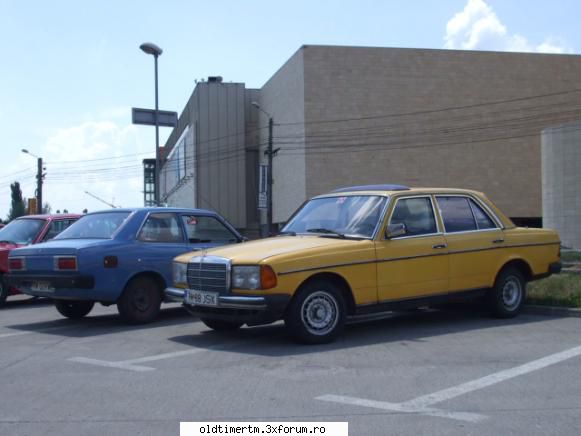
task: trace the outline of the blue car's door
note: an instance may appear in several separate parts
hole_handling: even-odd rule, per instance
[[[186,235],[188,247],[192,250],[198,250],[240,242],[241,240],[240,236],[232,229],[215,216],[211,215],[187,213],[181,213],[181,219]]]
[[[137,236],[137,246],[139,247],[138,268],[145,270],[152,270],[160,272],[168,285],[172,283],[172,262],[173,258],[191,249],[186,241],[182,225],[181,226],[180,219],[176,213],[168,212],[156,212],[148,215]]]

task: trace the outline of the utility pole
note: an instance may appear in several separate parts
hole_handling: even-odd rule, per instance
[[[43,175],[43,160],[40,156],[37,159],[37,196],[36,194],[37,200],[37,213],[42,215],[43,208],[42,197]]]
[[[272,235],[273,215],[273,147],[273,120],[272,116],[269,116],[268,129],[268,148],[267,152],[268,162],[267,187],[267,226],[268,236]]]

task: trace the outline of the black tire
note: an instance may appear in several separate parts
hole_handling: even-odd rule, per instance
[[[519,314],[524,304],[526,296],[526,281],[523,274],[517,269],[513,267],[507,267],[498,274],[493,287],[489,292],[488,296],[490,308],[492,316],[499,318],[513,318]]]
[[[201,318],[201,321],[208,327],[213,330],[220,332],[229,332],[237,330],[243,325],[243,323],[226,321]]]
[[[160,310],[162,299],[162,290],[153,279],[146,277],[138,277],[131,280],[127,285],[117,303],[118,312],[125,321],[134,324],[142,324],[154,321],[158,316]]]
[[[309,344],[320,344],[332,342],[343,330],[346,318],[346,304],[341,289],[329,281],[313,281],[300,289],[289,305],[284,319],[287,330],[292,337],[299,342]]]
[[[0,308],[3,307],[7,298],[9,290],[4,281],[4,277],[3,274],[0,274]]]
[[[58,300],[54,300],[55,307],[59,313],[65,317],[72,319],[79,319],[84,317],[90,313],[94,306],[94,301],[80,301]]]

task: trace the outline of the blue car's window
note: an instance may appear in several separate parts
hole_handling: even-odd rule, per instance
[[[163,242],[167,243],[176,242],[184,242],[183,234],[176,215],[172,213],[153,213],[148,216],[138,236],[138,239],[145,242]]]
[[[183,215],[182,218],[188,237],[189,243],[218,242],[235,242],[238,240],[237,236],[215,217],[209,216]]]
[[[0,230],[0,241],[15,243],[21,245],[26,245],[32,243],[45,224],[45,220],[41,219],[18,219],[11,222],[5,227]]]
[[[81,218],[53,239],[83,239],[85,238],[110,239],[118,228],[120,227],[130,214],[130,212],[105,212],[86,215]]]

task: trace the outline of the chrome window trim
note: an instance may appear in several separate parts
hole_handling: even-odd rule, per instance
[[[469,197],[468,202],[470,207],[477,227],[477,230],[491,230],[498,229],[498,225],[496,223],[481,206],[472,199],[470,198]],[[479,206],[482,211],[490,220],[496,227],[492,229],[489,228],[485,229],[481,229],[477,219],[476,216],[475,212],[474,205]]]
[[[481,207],[497,227],[493,229],[480,229],[467,231],[457,232],[446,232],[444,227],[444,234],[453,234],[470,232],[481,231],[499,230],[503,230],[506,228],[502,222],[492,210],[478,198],[471,194],[452,193],[448,194],[444,193],[434,194],[437,202],[438,197],[461,197],[473,200],[477,205]],[[438,210],[442,219],[442,223],[444,220],[441,211],[438,204]],[[477,226],[477,224],[475,218],[475,222]]]
[[[419,198],[429,198],[432,208],[432,212],[433,216],[436,226],[437,232],[433,233],[417,235],[405,236],[397,237],[389,239],[384,235],[382,240],[395,240],[408,239],[428,237],[434,236],[443,235],[442,229],[440,227],[436,214],[435,204],[434,200],[433,195],[429,194],[419,194],[417,195],[411,195],[399,197],[395,198],[395,203],[392,210],[392,213],[388,220],[387,225],[388,226],[390,225],[393,213],[394,212],[398,202],[401,200]]]

